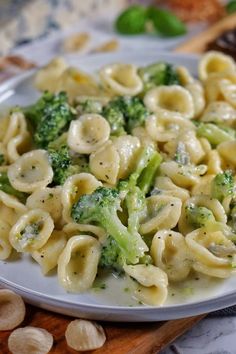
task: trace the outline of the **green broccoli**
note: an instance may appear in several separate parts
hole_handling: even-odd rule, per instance
[[[103,109],[102,115],[106,118],[110,125],[111,129],[111,134],[116,135],[120,135],[126,132],[130,133],[135,127],[144,125],[146,119],[150,113],[144,105],[141,99],[137,97],[121,96],[110,101]]]
[[[116,189],[112,189],[103,187],[99,187],[91,194],[81,196],[77,203],[75,203],[72,207],[71,215],[74,221],[80,223],[95,223],[103,227],[111,237],[113,237],[119,246],[126,261],[130,263],[137,263],[142,256],[144,256],[144,252],[149,250],[139,234],[131,234],[121,222],[117,215],[117,212],[120,207],[120,200],[119,193]]]
[[[143,82],[144,86],[143,92],[145,93],[150,89],[156,86],[163,85],[173,85],[175,84],[180,85],[180,81],[177,73],[173,66],[173,65],[170,64],[165,62],[158,62],[147,66],[139,68],[138,72]]]
[[[58,138],[68,127],[71,120],[75,118],[76,111],[69,105],[68,100],[67,94],[63,92],[56,94],[45,92],[41,98],[34,104],[24,109],[25,116],[31,123],[33,127],[34,131],[34,141],[37,146],[41,148],[47,148],[48,144]]]
[[[120,135],[125,134],[125,128],[124,130],[125,125],[125,121],[123,113],[123,107],[121,107],[119,100],[116,99],[111,101],[103,108],[102,115],[108,122],[110,126],[111,130],[111,134],[119,136]]]
[[[197,135],[200,137],[204,137],[214,146],[215,146],[223,142],[233,140],[235,139],[235,131],[231,129],[226,129],[218,126],[214,124],[210,123],[200,123],[197,128]]]
[[[113,237],[109,236],[106,241],[104,245],[102,246],[101,255],[99,263],[99,267],[103,269],[111,270],[113,272],[119,275],[123,273],[124,257],[122,256],[122,252],[117,243]]]
[[[77,112],[80,114],[92,113],[96,113],[98,114],[102,113],[102,109],[103,107],[100,101],[93,99],[85,99],[87,100],[78,103],[76,107]]]
[[[233,194],[234,188],[234,182],[233,178],[232,171],[227,170],[222,173],[217,174],[214,178],[211,183],[211,196],[214,198],[218,199],[220,202],[226,197]]]
[[[136,168],[131,174],[127,180],[120,181],[118,187],[120,191],[126,193],[131,190],[136,186],[138,186],[144,195],[150,191],[154,177],[155,177],[160,164],[162,160],[161,155],[149,145],[143,147],[140,153],[140,156],[137,162]]]
[[[0,172],[0,190],[1,190],[6,193],[14,196],[18,199],[19,199],[20,202],[25,203],[26,200],[28,196],[28,194],[19,191],[13,188],[12,185],[11,185],[7,175],[7,172]]]
[[[215,221],[215,218],[212,212],[208,208],[194,205],[188,205],[185,210],[186,212],[186,218],[189,224],[191,224],[193,227],[198,228],[205,226],[207,223]]]

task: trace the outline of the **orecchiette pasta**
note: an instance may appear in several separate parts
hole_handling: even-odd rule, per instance
[[[165,142],[175,138],[181,129],[194,129],[193,123],[180,116],[176,115],[172,116],[170,115],[162,109],[158,109],[155,114],[150,115],[147,119],[145,124],[147,132],[151,138],[155,141],[160,142]]]
[[[144,100],[145,104],[152,112],[156,112],[160,108],[164,110],[167,114],[174,115],[179,115],[185,118],[193,118],[194,114],[194,106],[193,99],[189,91],[182,87],[178,85],[173,85],[171,86],[162,86],[152,89],[145,95]]]
[[[155,265],[164,271],[165,271],[170,281],[181,281],[187,277],[191,269],[191,263],[192,261],[189,255],[189,251],[184,238],[180,233],[170,230],[163,230],[157,232],[153,238],[150,251]]]
[[[78,153],[85,154],[90,154],[95,151],[105,143],[109,139],[110,133],[110,127],[107,121],[101,115],[97,114],[86,114],[81,116],[76,120],[71,122],[68,135],[68,146],[74,151]]]
[[[147,214],[141,224],[140,228],[140,232],[143,234],[153,233],[158,230],[167,228],[169,229],[174,228],[177,224],[181,213],[181,209],[182,203],[180,199],[166,195],[155,195],[147,198]]]
[[[168,291],[167,287],[168,285],[168,279],[166,273],[159,268],[152,265],[144,265],[140,264],[138,265],[125,265],[124,269],[127,274],[136,280],[137,280],[140,285],[137,288],[135,292],[136,297],[144,303],[150,305],[162,305],[165,301],[167,297]]]
[[[68,238],[72,237],[73,236],[81,234],[85,234],[85,233],[96,237],[100,241],[98,242],[104,243],[107,237],[107,235],[106,231],[102,228],[98,226],[87,224],[80,224],[71,222],[71,223],[66,224],[63,228],[63,230],[66,234]]]
[[[95,279],[97,272],[98,263],[100,255],[100,244],[94,237],[86,235],[77,235],[79,236],[74,236],[69,239],[64,249],[59,258],[58,263],[58,278],[59,282],[67,291],[74,292],[81,292],[85,291],[91,287]]]
[[[11,228],[9,224],[6,222],[0,219],[0,260],[4,260],[6,259],[10,256],[12,249],[12,247],[9,241],[9,233]]]
[[[61,200],[62,188],[59,186],[52,188],[41,188],[37,189],[27,198],[26,205],[29,209],[35,209],[39,208],[49,213],[54,221],[55,225],[61,226],[60,225],[62,221],[61,219],[62,217],[62,204]]]
[[[141,67],[131,64],[108,64],[93,75],[69,66],[60,58],[55,59],[36,74],[35,84],[40,91],[48,90],[36,102],[27,107],[14,107],[1,119],[0,140],[0,265],[13,259],[17,251],[29,255],[17,255],[16,265],[23,257],[25,262],[34,261],[43,274],[53,276],[56,272],[59,284],[68,292],[76,293],[88,291],[94,286],[93,291],[98,291],[100,282],[105,294],[107,276],[121,277],[120,283],[125,282],[124,291],[133,298],[133,303],[160,306],[166,301],[169,288],[171,296],[190,283],[200,287],[203,281],[192,281],[208,277],[225,278],[233,275],[236,262],[236,65],[229,56],[213,51],[203,55],[199,63],[197,77],[184,66],[177,66],[163,61]],[[94,326],[76,322],[67,330],[68,345],[76,349],[93,349],[103,344],[104,336],[99,337]],[[83,330],[86,335],[81,342],[78,338]],[[90,333],[97,337],[90,342]],[[34,332],[30,340],[36,343]]]
[[[21,216],[18,220],[13,226],[10,231],[9,238],[11,245],[19,252],[31,252],[39,249],[45,245],[52,233],[54,226],[53,220],[48,213],[40,209],[34,209]]]
[[[227,71],[235,71],[235,63],[233,59],[231,59],[231,57],[215,51],[211,51],[207,53],[206,53],[200,61],[199,66],[199,76],[201,80],[206,80],[210,74],[217,73],[221,73]]]
[[[8,176],[12,186],[18,190],[25,192],[33,192],[38,188],[45,187],[52,182],[53,176],[53,172],[52,168],[49,163],[47,152],[43,150],[34,150],[24,154],[8,168]]]
[[[97,188],[102,185],[92,174],[86,173],[81,173],[72,176],[68,178],[63,186],[62,191],[61,199],[63,207],[63,217],[65,221],[69,223],[73,221],[71,217],[71,209],[73,204],[79,200],[80,196],[86,194],[90,194]]]
[[[65,233],[62,231],[54,230],[46,243],[43,247],[32,252],[31,254],[34,259],[41,267],[43,274],[47,274],[50,270],[54,269],[57,265],[58,259],[60,255],[65,247],[67,240]]]
[[[129,135],[125,135],[116,138],[113,140],[113,144],[117,151],[119,155],[120,159],[120,166],[118,176],[119,179],[123,179],[128,177],[128,176],[134,169],[137,158],[139,153],[140,143],[139,139],[133,136]]]
[[[233,260],[227,256],[233,256],[236,252],[236,248],[232,241],[226,238],[221,231],[212,231],[207,229],[207,227],[195,230],[190,233],[186,235],[186,242],[188,246],[192,252],[196,261],[193,265],[193,268],[200,272],[208,275],[222,278],[229,277],[233,269],[231,264]]]
[[[120,167],[120,157],[118,152],[114,145],[111,141],[109,141],[95,152],[90,155],[90,161],[89,163],[91,172],[100,180],[112,185],[116,184]]]
[[[204,195],[197,195],[192,197],[185,201],[182,208],[182,212],[179,221],[178,225],[180,232],[185,235],[190,232],[197,227],[202,226],[201,224],[205,224],[204,214],[202,216],[203,211],[200,210],[198,215],[195,218],[194,209],[196,207],[202,207],[206,208],[207,215],[208,217],[206,221],[212,221],[213,217],[217,221],[226,224],[227,220],[227,217],[224,209],[220,202],[216,199],[211,198],[210,196]],[[210,213],[212,213],[212,218],[210,214]]]
[[[143,85],[141,78],[138,75],[136,66],[129,64],[112,64],[106,66],[100,70],[100,77],[103,85],[111,90],[115,93],[121,95],[136,95],[142,91]]]

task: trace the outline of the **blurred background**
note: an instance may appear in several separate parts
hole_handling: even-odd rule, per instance
[[[86,54],[134,50],[153,51],[174,50],[198,35],[202,34],[202,45],[184,47],[184,51],[195,52],[209,49],[219,49],[236,56],[236,21],[235,17],[225,23],[225,19],[232,16],[236,10],[236,0],[163,0],[141,0],[137,1],[125,0],[0,0],[0,82],[30,67],[43,65],[55,56],[66,55],[82,55]],[[206,29],[212,28],[213,34],[209,35]],[[205,37],[209,38],[208,43],[203,42]],[[230,29],[230,33],[226,32]]]

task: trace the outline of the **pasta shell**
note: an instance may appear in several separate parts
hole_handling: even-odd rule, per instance
[[[38,188],[45,187],[52,182],[53,176],[53,172],[52,168],[49,163],[47,152],[43,150],[34,150],[24,154],[8,168],[8,177],[12,186],[16,189],[20,191],[27,192],[32,192]]]
[[[23,322],[25,315],[25,305],[21,297],[12,291],[10,290],[4,289],[0,289],[0,331],[11,330],[13,329]]]
[[[102,347],[106,340],[106,336],[102,326],[95,322],[84,320],[78,319],[69,323],[66,330],[65,335],[66,341],[68,346],[73,349],[79,351],[88,351],[97,349]]]
[[[144,102],[147,107],[151,112],[155,112],[159,110],[159,109],[163,109],[167,114],[174,115],[178,115],[187,119],[193,118],[194,114],[194,106],[193,99],[189,91],[182,87],[178,85],[172,85],[170,86],[162,86],[156,87],[147,92],[144,98]]]
[[[8,339],[8,347],[12,354],[45,354],[49,353],[53,345],[53,337],[47,330],[40,328],[28,326],[27,327],[19,328],[13,331],[10,335]]]
[[[100,70],[100,76],[101,80],[105,87],[117,94],[122,95],[131,95],[131,96],[139,94],[143,90],[143,85],[142,81],[137,72],[137,67],[131,64],[112,64],[106,66]]]
[[[140,284],[135,292],[135,296],[144,303],[150,305],[161,306],[165,301],[167,297],[168,291],[167,287],[168,285],[168,279],[166,273],[159,268],[151,265],[138,264],[140,265],[125,265],[124,269],[127,274],[136,280]]]
[[[96,114],[85,114],[79,117],[81,118],[71,122],[68,135],[68,146],[74,151],[78,153],[85,154],[89,154],[96,151],[100,147],[109,139],[110,133],[110,126],[106,119],[101,116],[102,115]]]
[[[202,56],[202,58],[199,63],[199,68],[198,72],[199,74],[199,78],[202,80],[206,80],[210,74],[217,73],[221,73],[227,71],[235,71],[235,63],[233,59],[229,56],[219,52],[215,51],[210,51],[208,52]]]
[[[70,292],[81,292],[85,291],[91,287],[95,279],[97,273],[97,269],[100,256],[100,244],[94,237],[86,235],[81,235],[77,236],[74,236],[69,239],[66,246],[60,256],[58,262],[58,279],[61,286],[65,289]]]

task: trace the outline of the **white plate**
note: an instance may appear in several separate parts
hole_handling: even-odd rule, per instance
[[[107,286],[105,290],[95,289],[85,294],[68,294],[58,284],[55,274],[45,277],[41,274],[39,266],[30,259],[28,254],[6,262],[0,261],[0,285],[14,290],[24,297],[26,301],[43,308],[73,316],[79,316],[94,319],[113,321],[152,321],[172,319],[190,316],[215,310],[236,304],[236,276],[223,281],[205,277],[198,279],[192,279],[181,283],[176,287],[170,288],[168,302],[162,307],[156,307],[140,306],[132,296],[132,292],[123,291],[126,287],[132,288],[132,281],[117,280],[112,277],[104,280]],[[173,63],[187,66],[193,74],[197,75],[197,57],[193,56],[160,53],[156,52],[148,53],[130,51],[130,53],[88,56],[78,58],[74,56],[67,57],[71,65],[77,66],[86,71],[95,71],[106,63],[117,62],[128,62],[143,65],[159,60],[163,60]],[[0,96],[1,108],[6,108],[15,104],[24,105],[33,102],[39,95],[32,86],[32,73],[28,73],[3,84],[0,88]]]

